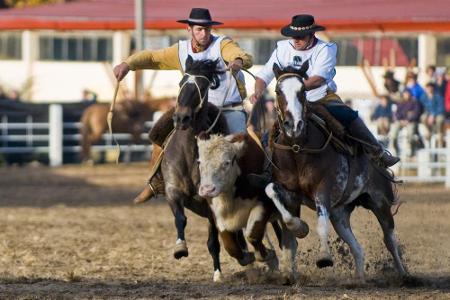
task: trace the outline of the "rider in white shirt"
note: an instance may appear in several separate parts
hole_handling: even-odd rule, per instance
[[[336,73],[335,67],[336,61],[337,47],[335,43],[328,43],[317,38],[314,33],[326,29],[322,26],[315,24],[313,15],[297,15],[292,18],[292,23],[281,29],[281,34],[291,39],[279,41],[269,60],[258,74],[256,74],[255,93],[250,97],[251,103],[256,103],[262,96],[266,88],[274,78],[273,65],[276,64],[282,69],[289,67],[300,68],[304,62],[308,62],[309,66],[307,71],[308,79],[303,80],[306,90],[306,99],[311,102],[319,102],[324,105],[331,114],[340,122],[345,126],[351,135],[364,141],[370,145],[363,145],[363,146],[372,159],[387,167],[394,165],[400,160],[388,153],[367,128],[361,118],[358,117],[358,113],[343,103],[343,102],[335,92],[338,90],[333,79]]]

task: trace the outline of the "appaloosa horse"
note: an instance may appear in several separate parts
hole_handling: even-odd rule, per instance
[[[364,279],[364,258],[363,251],[352,232],[350,221],[350,214],[356,206],[360,205],[372,211],[377,218],[383,231],[385,245],[392,255],[397,270],[400,275],[405,275],[406,271],[400,256],[400,251],[394,233],[394,220],[390,210],[395,201],[395,194],[392,180],[385,169],[374,165],[360,148],[353,157],[339,153],[330,143],[331,133],[324,130],[315,122],[311,120],[310,106],[305,97],[305,87],[303,83],[308,66],[306,62],[299,71],[292,68],[281,70],[275,63],[273,69],[277,79],[276,89],[279,119],[279,136],[274,138],[273,161],[278,168],[273,168],[273,182],[266,187],[266,193],[271,198],[287,224],[295,224],[294,220],[299,220],[296,216],[302,203],[306,205],[317,212],[318,222],[317,229],[320,240],[320,255],[317,263],[318,267],[332,266],[333,262],[328,244],[329,219],[338,235],[349,245],[356,264],[356,275],[362,282]]]
[[[196,139],[198,134],[209,129],[219,111],[213,104],[208,103],[208,88],[217,88],[220,83],[217,75],[220,71],[216,70],[218,61],[205,60],[195,61],[189,56],[186,62],[186,72],[181,81],[179,94],[173,116],[174,132],[169,136],[164,149],[164,155],[161,165],[165,186],[165,195],[174,215],[177,232],[177,239],[174,251],[174,255],[177,259],[188,256],[188,249],[184,232],[187,221],[184,211],[184,207],[209,220],[209,235],[207,245],[213,259],[214,269],[214,281],[220,281],[221,273],[219,256],[220,248],[218,234],[211,211],[206,201],[197,195],[198,185],[200,181],[197,159],[198,153]],[[227,134],[228,130],[225,119],[220,117],[210,132]],[[245,257],[239,262],[243,265],[251,263],[252,259],[249,253],[245,252]],[[246,249],[245,241],[241,232],[238,236],[241,248]]]

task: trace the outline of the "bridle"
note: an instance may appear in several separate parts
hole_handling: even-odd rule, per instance
[[[283,124],[285,120],[285,116],[283,111],[281,111],[281,106],[279,102],[279,98],[277,97],[275,97],[276,109],[275,107],[277,114],[277,118],[279,125],[280,129],[285,133],[284,127],[281,125]],[[287,78],[290,77],[298,77],[303,84],[303,78],[299,74],[291,72],[288,73],[285,73],[280,76],[277,80],[276,85],[276,90],[277,90],[282,80]]]
[[[206,76],[200,75],[194,75],[187,73],[185,73],[183,77],[187,77],[186,81],[181,86],[177,97],[176,106],[177,108],[179,105],[179,99],[181,92],[185,86],[189,83],[193,83],[196,87],[199,95],[199,103],[194,110],[194,113],[198,113],[198,111],[202,108],[207,95],[208,90],[211,85],[211,81]],[[208,82],[208,86],[204,94],[202,95],[200,88],[196,80],[197,78],[201,78],[207,81]]]
[[[310,154],[323,152],[327,147],[331,141],[333,136],[332,131],[329,131],[329,135],[325,143],[319,148],[315,149],[303,147],[303,146],[298,144],[293,140],[289,145],[285,145],[277,143],[275,139],[273,142],[275,148],[283,150],[290,150],[296,154],[301,153],[310,153]],[[277,96],[276,98],[276,106],[278,125],[283,134],[287,137],[287,135],[283,125],[285,118],[284,112],[281,111],[280,107],[281,107]],[[303,77],[296,73],[289,72],[281,75],[277,80],[276,86],[277,90],[282,79],[289,77],[298,77],[303,84]],[[304,111],[306,115],[306,105],[304,105]]]

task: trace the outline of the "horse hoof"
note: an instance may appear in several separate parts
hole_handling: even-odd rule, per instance
[[[276,259],[276,252],[274,250],[270,249],[266,249],[266,253],[267,252],[265,257],[262,257],[259,253],[255,253],[255,257],[256,261],[261,262],[267,262],[273,260],[275,257]]]
[[[176,243],[174,250],[174,255],[175,259],[180,259],[183,257],[188,257],[188,249],[186,243],[186,241],[180,241]]]
[[[238,263],[242,266],[246,266],[254,262],[255,261],[255,257],[254,253],[249,252],[245,252],[243,257],[242,259],[238,259]]]
[[[293,274],[283,274],[281,280],[281,284],[285,286],[290,286],[296,283],[296,276]]]
[[[308,224],[297,217],[293,217],[288,221],[286,223],[287,228],[294,233],[295,236],[300,239],[305,238],[309,233],[309,228]]]
[[[213,277],[213,281],[216,282],[222,282],[222,274],[220,270],[215,270]]]
[[[316,266],[319,268],[332,267],[334,264],[332,259],[328,257],[324,257],[316,261]]]

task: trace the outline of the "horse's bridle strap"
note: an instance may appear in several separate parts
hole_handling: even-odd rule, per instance
[[[207,94],[207,92],[205,92],[203,96],[200,89],[200,88],[198,84],[195,79],[198,78],[202,78],[208,81],[208,89],[211,84],[211,82],[206,76],[200,75],[192,75],[188,73],[185,73],[184,76],[188,76],[188,78],[183,84],[180,88],[177,98],[176,105],[178,106],[179,101],[179,97],[183,88],[184,88],[186,84],[190,83],[194,83],[197,89],[199,96],[200,100],[199,105],[195,108],[195,112],[198,112],[201,108],[202,107]],[[193,80],[192,81],[189,79],[193,78]]]

